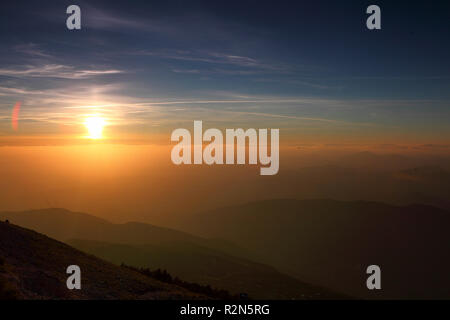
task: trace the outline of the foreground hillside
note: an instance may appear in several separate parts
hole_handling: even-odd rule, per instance
[[[193,299],[205,297],[190,292],[182,288],[157,281],[128,269],[119,267],[95,257],[81,252],[67,245],[30,230],[0,221],[0,298],[35,299]],[[82,290],[68,290],[66,284],[67,277],[66,270],[69,265],[77,265],[81,268]]]
[[[44,209],[21,212],[6,212],[0,213],[0,219],[8,219],[12,222],[37,231],[64,242],[78,249],[119,265],[123,263],[131,266],[154,269],[165,269],[171,274],[184,280],[227,290],[233,294],[245,293],[256,299],[322,299],[343,298],[343,296],[321,287],[314,286],[282,273],[270,266],[252,261],[249,257],[248,251],[223,241],[211,240],[190,235],[182,232],[141,223],[114,224],[84,213],[77,213],[62,209]],[[236,255],[229,255],[229,251],[233,251]]]
[[[270,200],[229,207],[203,213],[184,221],[179,221],[179,228],[205,237],[209,236],[222,237],[258,254],[262,258],[262,262],[272,265],[280,270],[309,282],[322,285],[357,297],[370,298],[450,298],[450,212],[430,206],[421,205],[397,206],[374,202],[345,202],[329,200]],[[382,272],[382,291],[369,291],[366,287],[366,267],[372,264],[380,265]]]

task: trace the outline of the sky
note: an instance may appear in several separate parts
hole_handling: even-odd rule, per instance
[[[279,197],[332,197],[325,188],[351,197],[366,184],[357,179],[352,190],[336,184],[335,175],[325,172],[314,193],[308,181],[292,173],[302,168],[337,164],[352,165],[345,154],[357,154],[356,159],[370,160],[364,168],[388,170],[389,162],[401,162],[403,169],[426,165],[448,165],[450,152],[450,5],[443,1],[245,1],[60,1],[1,1],[0,10],[0,210],[23,210],[33,208],[60,207],[92,213],[119,221],[147,221],[170,212],[203,210],[236,203]],[[171,132],[178,128],[193,129],[193,120],[203,120],[203,128],[280,128],[280,173],[272,177],[259,175],[259,166],[176,166],[170,160]],[[372,4],[380,5],[382,30],[369,31],[366,27],[366,7]],[[86,121],[95,116],[106,121],[102,139],[88,139]],[[66,8],[74,3],[81,7],[81,30],[68,30]],[[359,151],[401,154],[401,157],[375,158]],[[410,152],[421,159],[409,162]],[[300,190],[297,182],[306,184]],[[387,200],[369,197],[365,200]]]
[[[224,128],[280,128],[281,142],[304,143],[390,143],[450,145],[450,5],[443,1],[323,1],[75,1],[25,1],[3,2],[0,6],[0,145],[70,143],[87,133],[83,123],[89,115],[98,115],[107,120],[105,135],[110,142],[141,143],[156,141],[168,143],[171,130],[182,127],[192,127],[193,120],[204,120],[204,126]],[[381,7],[382,30],[366,29],[366,7],[375,3]],[[75,3],[81,7],[81,30],[66,29],[66,7]],[[18,128],[11,126],[13,107],[20,101]]]

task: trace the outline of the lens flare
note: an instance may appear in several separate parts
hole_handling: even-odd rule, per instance
[[[17,131],[18,129],[18,124],[19,114],[21,103],[22,102],[18,101],[13,108],[12,115],[12,127],[14,131]]]

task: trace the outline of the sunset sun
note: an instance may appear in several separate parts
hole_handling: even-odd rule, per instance
[[[87,129],[89,133],[87,137],[91,139],[98,139],[102,138],[102,135],[103,129],[106,124],[106,122],[104,118],[96,116],[90,116],[85,120],[84,124]]]

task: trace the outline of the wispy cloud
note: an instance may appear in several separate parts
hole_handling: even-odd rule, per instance
[[[134,55],[152,56],[160,58],[173,60],[197,62],[205,64],[218,65],[224,65],[247,68],[250,69],[261,69],[274,72],[288,72],[288,68],[286,66],[279,64],[272,64],[255,58],[233,54],[216,52],[202,51],[169,50],[157,50],[153,51],[147,50],[135,51],[130,53]],[[174,72],[184,72],[188,73],[191,69],[174,69]],[[216,72],[233,72],[234,70],[215,69]]]
[[[284,79],[264,78],[257,78],[252,80],[255,82],[266,83],[279,83],[298,86],[304,86],[313,88],[318,89],[326,89],[341,90],[345,87],[342,85],[338,85],[340,86],[334,85],[324,84],[319,82],[319,79],[315,79],[315,81],[311,81],[309,78],[305,80],[303,79]]]
[[[99,29],[118,32],[125,32],[136,31],[140,33],[147,33],[170,34],[175,33],[177,26],[164,21],[160,21],[154,18],[150,19],[143,19],[135,16],[131,17],[127,16],[124,12],[116,13],[110,11],[105,8],[96,8],[88,4],[84,4],[83,6],[85,14],[84,15],[84,22],[87,28],[95,29]]]
[[[51,78],[74,79],[86,79],[98,76],[116,74],[124,72],[122,70],[112,69],[78,69],[72,66],[63,65],[59,64],[44,64],[46,65],[38,66],[29,65],[19,68],[0,68],[0,76],[22,77],[41,78]]]
[[[182,123],[187,125],[191,121],[201,119],[212,125],[237,126],[244,127],[267,126],[303,130],[330,130],[334,128],[341,130],[364,130],[361,128],[382,128],[393,127],[389,121],[381,122],[367,116],[369,111],[379,110],[380,117],[391,118],[390,110],[398,108],[413,109],[425,104],[429,106],[445,104],[447,101],[415,100],[383,100],[331,99],[296,96],[291,97],[250,94],[228,91],[208,91],[196,93],[197,97],[187,99],[182,96],[168,98],[146,95],[129,95],[130,83],[92,84],[79,82],[59,82],[59,88],[33,89],[25,85],[14,87],[12,83],[0,85],[0,94],[4,102],[0,104],[0,118],[3,122],[11,116],[12,101],[23,101],[20,121],[40,122],[42,130],[51,125],[71,126],[83,130],[82,124],[87,114],[97,114],[105,117],[110,125],[123,126],[126,132],[146,132],[157,126],[167,129]],[[61,72],[59,68],[50,69],[49,73]],[[21,129],[28,128],[22,124]]]
[[[24,44],[16,45],[14,48],[16,52],[28,55],[28,56],[42,58],[52,58],[53,56],[44,51],[38,44],[34,43],[28,43]]]

